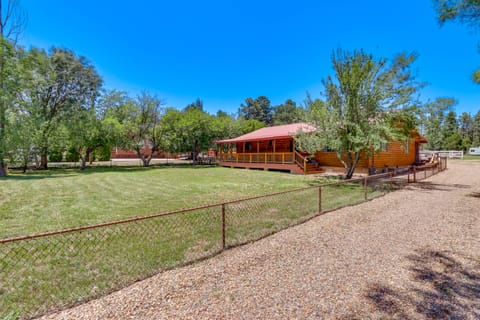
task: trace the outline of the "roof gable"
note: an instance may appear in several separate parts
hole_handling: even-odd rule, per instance
[[[227,143],[233,143],[250,141],[263,140],[267,140],[285,138],[293,137],[301,131],[304,132],[311,132],[316,130],[316,128],[306,123],[293,123],[295,124],[279,125],[280,126],[265,127],[232,139],[227,139],[214,142],[218,144]]]

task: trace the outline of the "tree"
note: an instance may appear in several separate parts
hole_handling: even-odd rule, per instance
[[[213,141],[215,138],[216,131],[214,127],[214,117],[196,108],[192,108],[190,109],[186,109],[180,112],[178,110],[170,109],[167,116],[165,118],[165,122],[169,129],[167,130],[171,146],[170,150],[177,152],[192,152],[193,163],[197,163],[199,153],[203,150],[205,150],[212,146]]]
[[[444,150],[457,150],[461,148],[461,136],[458,130],[458,125],[455,111],[451,110],[447,114],[444,121],[441,132],[442,140],[443,141],[442,148]]]
[[[11,164],[19,165],[26,172],[29,163],[37,160],[37,150],[35,146],[35,141],[31,131],[31,129],[34,125],[34,119],[27,114],[14,109],[10,109],[7,116],[8,124],[6,128],[5,142],[7,151],[6,154]]]
[[[345,178],[350,180],[362,155],[369,157],[380,151],[383,145],[393,140],[402,140],[410,136],[415,124],[415,116],[410,112],[410,107],[415,104],[413,95],[417,91],[419,84],[415,82],[410,70],[410,66],[415,60],[417,56],[404,54],[397,56],[389,65],[386,59],[374,59],[372,55],[367,54],[362,51],[356,51],[352,54],[339,49],[336,53],[332,54],[332,65],[336,76],[323,79],[325,101],[317,100],[309,108],[310,122],[318,129],[312,133],[301,133],[297,140],[297,147],[301,150],[312,154],[326,147],[336,152],[338,158],[345,168]]]
[[[90,158],[95,149],[110,144],[110,138],[109,131],[107,127],[101,119],[98,119],[93,109],[89,110],[82,110],[78,111],[69,118],[67,127],[69,132],[69,137],[68,141],[69,145],[69,150],[74,150],[80,157],[80,170],[84,170],[86,167],[86,163]]]
[[[118,102],[112,104],[112,108],[109,112],[109,118],[115,118],[120,127],[121,137],[117,142],[120,147],[127,150],[134,150],[142,161],[144,167],[148,167],[152,158],[155,153],[165,146],[166,142],[165,135],[166,131],[162,121],[165,111],[161,106],[163,101],[147,92],[143,92],[134,99],[127,98],[121,95],[117,96]],[[112,128],[114,126],[112,121]]]
[[[239,111],[239,116],[244,119],[251,120],[251,119],[261,121],[268,125],[272,125],[272,109],[270,101],[266,96],[260,96],[255,99],[250,97],[245,99],[245,104],[241,104]]]
[[[49,54],[42,50],[32,49],[23,60],[24,69],[28,70],[21,97],[23,104],[30,115],[35,118],[35,125],[33,129],[37,137],[37,145],[40,151],[41,163],[41,168],[47,169],[48,163],[47,155],[49,150],[59,138],[58,130],[64,124],[64,120],[79,111],[91,108],[95,102],[102,84],[102,80],[95,69],[85,57],[81,56],[77,57],[73,51],[65,49],[53,48]]]
[[[19,2],[15,0],[0,0],[0,176],[4,176],[7,174],[6,169],[6,165],[4,159],[6,152],[6,139],[5,134],[7,121],[6,116],[9,102],[13,100],[15,89],[12,88],[12,79],[15,79],[17,74],[14,70],[15,48],[19,35],[23,32],[26,22],[26,15],[19,5]]]
[[[299,122],[304,121],[305,117],[305,111],[302,107],[297,107],[296,103],[290,99],[286,99],[285,103],[279,105],[275,107],[273,112],[272,121],[273,125],[278,125],[295,123]]]
[[[452,21],[459,22],[465,24],[474,29],[480,28],[480,0],[433,0],[435,6],[437,11],[437,18],[441,25],[448,21]],[[478,69],[472,74],[473,82],[480,83],[480,69]]]
[[[195,102],[191,103],[185,107],[185,110],[196,109],[202,111],[203,111],[203,101],[199,98],[197,98]]]
[[[473,118],[472,125],[472,141],[471,146],[478,147],[480,147],[480,112],[479,110]]]
[[[435,101],[426,103],[424,107],[424,115],[423,119],[424,133],[428,141],[427,148],[431,150],[442,150],[445,136],[441,129],[444,127],[445,115],[446,111],[450,110],[456,103],[455,99],[451,98],[437,98]]]

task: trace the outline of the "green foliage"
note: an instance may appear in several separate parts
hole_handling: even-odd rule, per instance
[[[476,28],[480,27],[480,0],[433,0],[435,6],[437,11],[437,15],[438,21],[442,24],[448,21],[457,21],[465,24],[471,27]]]
[[[420,85],[414,81],[410,68],[411,64],[415,61],[416,56],[403,54],[396,57],[389,65],[385,59],[374,59],[373,56],[360,51],[350,53],[339,50],[332,56],[332,65],[335,73],[334,77],[330,76],[323,81],[325,89],[324,94],[326,98],[324,102],[320,100],[310,101],[309,110],[309,120],[317,129],[315,133],[301,134],[297,140],[297,147],[301,150],[311,153],[321,150],[325,147],[336,151],[337,156],[344,166],[346,178],[351,178],[362,153],[368,156],[380,151],[383,144],[393,140],[402,140],[410,136],[415,124],[415,115],[412,111],[415,103],[413,96]]]
[[[196,109],[200,111],[204,111],[203,108],[203,101],[199,98],[197,98],[196,101],[186,106],[184,110],[186,111],[192,109]]]
[[[60,149],[54,149],[49,151],[49,155],[48,156],[50,161],[53,162],[61,162],[63,159],[63,151]],[[67,157],[67,161],[69,161],[68,159]]]
[[[31,130],[35,138],[35,143],[42,157],[42,169],[47,167],[46,157],[44,157],[50,148],[67,144],[69,128],[74,124],[80,126],[78,115],[82,114],[84,110],[91,109],[98,95],[102,84],[102,80],[86,57],[78,56],[72,51],[65,49],[53,48],[49,53],[33,48],[22,57],[22,66],[26,71],[23,78],[22,105],[22,112],[30,115],[34,120]],[[79,134],[84,132],[78,130]]]
[[[284,103],[275,107],[272,118],[273,125],[278,125],[296,123],[305,121],[305,109],[297,106],[295,102],[288,98]]]
[[[67,162],[78,162],[80,159],[80,153],[73,147],[72,147],[67,150],[66,155],[65,157]]]
[[[428,141],[427,149],[434,150],[440,150],[443,148],[443,144],[445,136],[444,133],[445,133],[442,129],[444,125],[445,117],[445,113],[453,107],[457,102],[452,98],[437,98],[435,101],[425,104],[424,108],[425,112],[423,118],[425,135]]]
[[[110,145],[105,145],[100,147],[95,150],[96,159],[97,159],[100,161],[108,161],[111,159],[111,155],[112,149]]]
[[[474,29],[480,29],[480,0],[433,0],[437,13],[437,18],[442,26],[445,22],[450,21],[459,22],[465,24]],[[478,69],[472,73],[472,80],[477,83],[480,83],[480,69]]]
[[[245,99],[245,104],[242,103],[239,110],[239,117],[243,118],[247,120],[255,120],[263,122],[267,125],[272,125],[272,109],[270,101],[266,96],[260,96],[255,99],[250,97]]]

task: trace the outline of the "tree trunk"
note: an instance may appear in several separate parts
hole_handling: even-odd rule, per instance
[[[42,152],[41,156],[40,165],[40,169],[47,170],[48,168],[48,159],[47,154],[46,152]]]
[[[80,156],[80,170],[84,170],[86,169],[86,165],[87,155],[83,156]]]
[[[145,157],[143,154],[141,158],[142,160],[144,168],[145,167],[149,167],[149,164],[151,159],[150,155],[149,157]]]
[[[192,159],[193,157],[193,164],[197,164],[198,160],[198,155],[199,151],[198,148],[199,150],[198,140],[195,140],[193,154]]]
[[[343,165],[344,165],[345,171],[344,179],[349,180],[347,179],[351,179],[353,175],[360,158],[360,152],[353,152],[353,158],[352,156],[352,152],[347,152],[346,155],[347,159],[346,160],[342,159],[342,155],[341,154],[337,152],[337,156]]]
[[[7,172],[5,166],[1,163],[1,159],[0,161],[0,177],[3,177],[7,175]]]

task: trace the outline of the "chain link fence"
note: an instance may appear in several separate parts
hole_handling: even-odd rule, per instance
[[[433,169],[429,167],[398,171],[301,189],[293,190],[206,206],[78,228],[8,239],[0,239],[0,319],[7,317],[29,318],[51,311],[68,307],[103,295],[164,270],[212,256],[227,248],[256,240],[288,227],[305,221],[317,215],[343,207],[363,202],[396,190],[409,181],[417,181],[420,176],[438,173],[446,168],[446,161],[444,167],[438,165]]]

